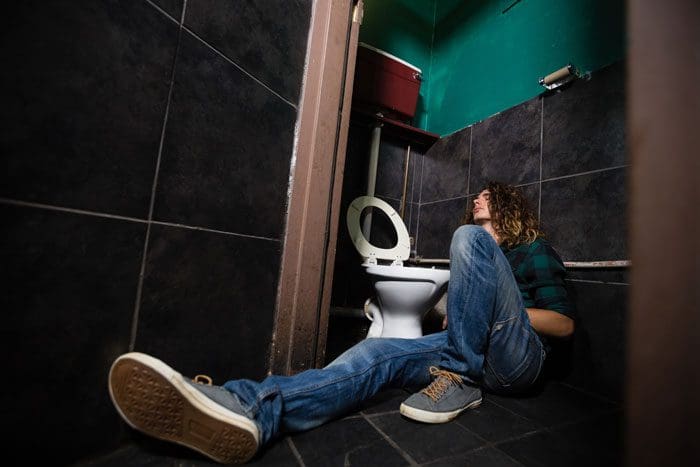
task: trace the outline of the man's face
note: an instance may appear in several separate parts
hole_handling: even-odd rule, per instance
[[[489,206],[490,192],[487,190],[483,190],[474,200],[473,214],[474,222],[479,225],[483,224],[484,222],[491,221],[491,216]]]

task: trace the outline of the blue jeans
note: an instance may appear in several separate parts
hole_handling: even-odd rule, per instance
[[[361,403],[386,387],[421,387],[430,383],[429,366],[436,366],[460,374],[464,380],[488,390],[503,393],[524,390],[532,385],[539,374],[545,356],[542,343],[532,328],[509,263],[492,237],[481,227],[469,225],[460,227],[453,235],[450,252],[450,277],[447,306],[448,330],[414,339],[382,338],[365,339],[348,350],[323,369],[311,369],[293,376],[270,376],[259,382],[248,380],[233,380],[224,384],[225,388],[237,395],[248,416],[256,421],[261,431],[262,442],[266,443],[280,433],[311,429],[358,407]]]

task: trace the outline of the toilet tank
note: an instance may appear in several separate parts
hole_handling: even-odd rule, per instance
[[[422,77],[420,69],[386,52],[363,43],[358,43],[353,94],[353,100],[354,104],[372,112],[381,111],[389,116],[402,120],[411,120],[415,114]]]

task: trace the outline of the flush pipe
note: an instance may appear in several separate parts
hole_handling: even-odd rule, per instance
[[[377,121],[372,132],[372,138],[370,148],[370,153],[368,173],[367,192],[367,196],[374,196],[376,183],[376,177],[377,171],[382,124]],[[365,237],[368,241],[370,237],[372,218],[371,209],[364,218],[362,232]]]

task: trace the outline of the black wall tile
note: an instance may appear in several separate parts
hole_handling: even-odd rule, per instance
[[[0,88],[5,89],[3,106],[8,110],[0,114],[0,143],[4,157],[4,167],[0,174],[0,196],[42,203],[142,218],[147,216],[178,33],[178,26],[146,2],[122,2],[113,0],[68,2],[15,2],[6,17],[12,19],[4,29],[0,49],[4,60],[0,73]]]
[[[143,246],[146,228],[145,224],[38,209],[0,205],[0,215],[4,220],[0,235],[0,274],[2,285],[3,335],[7,351],[4,369],[14,382],[6,386],[2,397],[3,419],[11,427],[9,444],[22,453],[31,453],[36,462],[67,465],[89,452],[117,446],[120,423],[108,396],[106,381],[111,362],[128,347]]]
[[[152,226],[144,281],[136,344],[136,349],[161,358],[184,375],[209,374],[219,385],[232,378],[263,378],[265,373],[273,325],[273,315],[280,257],[280,246],[278,242],[158,225]]]
[[[390,249],[397,245],[398,238],[396,229],[386,213],[378,209],[372,208],[367,210],[372,212],[372,219],[370,235],[370,243],[376,247]],[[392,207],[398,214],[400,201],[386,198],[380,198]],[[361,226],[363,225],[362,221],[363,217],[361,217]]]
[[[185,25],[224,54],[238,65],[294,104],[298,102],[302,82],[311,12],[312,0],[284,0],[264,1],[248,0],[232,2],[221,2],[217,0],[200,0],[188,3],[185,18]]]
[[[575,301],[577,315],[573,346],[573,365],[566,381],[576,386],[617,401],[623,400],[625,368],[625,346],[628,286],[588,283],[568,280],[568,287]]]
[[[560,92],[549,95],[544,98],[542,169],[543,179],[618,166],[625,164],[625,92],[624,85],[625,75],[624,64],[622,62],[593,73],[590,81],[577,81]]]
[[[423,166],[424,165],[425,155],[421,152],[412,149],[410,162],[411,166],[409,170],[409,178],[408,189],[411,195],[408,198],[411,202],[416,203],[420,202]]]
[[[534,98],[526,102],[476,124],[472,128],[472,149],[469,191],[474,193],[481,189],[490,179],[517,185],[529,183],[539,180],[540,174],[541,107],[540,98]]]
[[[398,139],[387,135],[382,138],[379,150],[377,172],[376,177],[375,196],[400,200],[403,194],[404,173],[406,165],[407,144],[402,142]]]
[[[420,200],[421,203],[436,201],[463,196],[468,193],[470,144],[473,129],[469,127],[438,140],[426,153],[423,159]]]
[[[420,220],[417,241],[417,253],[424,258],[449,258],[449,251],[451,240],[455,230],[462,224],[469,198],[464,197],[451,200],[421,205],[420,210]]]
[[[338,315],[331,314],[328,325],[327,338],[327,344],[325,356],[325,364],[329,364],[335,359],[348,349],[362,340],[366,338],[371,322],[365,316],[361,317]]]
[[[178,59],[175,81],[162,158],[153,219],[251,235],[280,238],[283,228],[290,163],[294,141],[295,109],[244,74],[240,70],[188,33],[183,33]]]
[[[540,194],[541,188],[541,183],[535,183],[518,187],[525,198],[529,209],[538,217],[539,213]]]
[[[606,171],[543,182],[542,189],[541,224],[564,261],[626,260],[626,207],[625,168]]]

